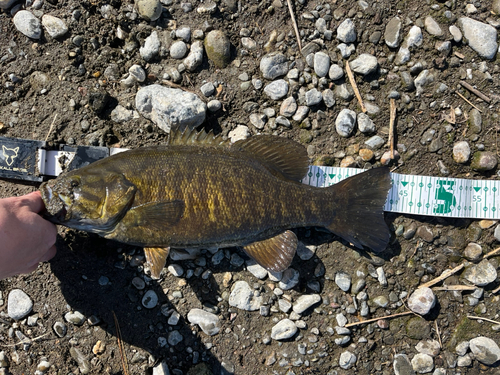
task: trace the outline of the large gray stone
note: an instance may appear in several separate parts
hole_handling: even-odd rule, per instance
[[[34,16],[31,12],[24,10],[20,10],[14,15],[13,20],[16,29],[26,36],[32,39],[40,39],[41,35],[41,23],[39,19]]]
[[[495,28],[489,25],[467,17],[463,17],[458,20],[457,24],[463,32],[463,36],[467,39],[469,46],[483,58],[492,59],[494,58],[498,48],[497,39],[497,32]]]
[[[204,122],[206,114],[206,106],[204,102],[194,94],[178,89],[170,88],[155,84],[147,86],[138,91],[135,100],[136,107],[140,114],[152,121],[163,130],[168,133],[172,127],[178,127],[182,130],[188,127],[192,129],[200,125]]]
[[[497,343],[491,339],[486,337],[478,337],[470,340],[470,348],[476,359],[480,362],[487,365],[492,365],[500,360],[500,349]]]

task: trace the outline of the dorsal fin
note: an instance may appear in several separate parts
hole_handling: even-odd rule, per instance
[[[170,134],[168,141],[168,145],[186,145],[209,146],[213,147],[216,146],[227,146],[230,144],[230,140],[224,140],[220,134],[214,135],[212,129],[208,133],[204,130],[198,131],[195,129],[191,129],[187,126],[182,132],[178,127],[171,129]]]
[[[309,160],[305,147],[294,141],[283,137],[268,135],[259,135],[235,142],[231,147],[232,150],[240,150],[248,153],[254,159],[260,162],[272,172],[277,172],[284,178],[296,181],[300,181],[306,174],[308,170]]]

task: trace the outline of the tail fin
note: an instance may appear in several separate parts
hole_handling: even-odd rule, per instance
[[[389,168],[383,167],[369,170],[344,180],[330,187],[333,197],[339,204],[339,208],[332,223],[328,226],[329,230],[348,241],[359,248],[368,247],[377,252],[384,251],[390,239],[390,232],[384,220],[383,209],[391,184]]]

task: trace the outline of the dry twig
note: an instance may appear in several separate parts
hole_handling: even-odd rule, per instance
[[[495,289],[491,291],[493,292],[491,293],[495,294],[500,291],[500,286]]]
[[[450,270],[446,270],[438,277],[430,281],[419,286],[418,288],[429,287],[436,284],[454,274],[464,268],[464,264],[460,264],[460,265]]]
[[[356,97],[360,105],[361,109],[363,113],[366,113],[367,111],[365,107],[359,91],[353,74],[352,72],[348,61],[346,61],[346,71],[351,85],[354,91]]]
[[[117,318],[115,313],[112,311],[114,319],[117,335],[117,341],[119,349],[121,360],[124,375],[129,375],[128,368],[128,364],[126,356],[124,352],[123,345],[121,337],[121,332]]]
[[[49,130],[45,139],[45,143],[47,141],[52,131],[57,117],[57,113],[56,113],[52,122],[50,126]]]
[[[469,104],[480,112],[482,112],[482,110],[480,109],[471,102],[461,94],[457,91],[455,91],[456,94]]]
[[[476,95],[477,96],[488,103],[492,102],[491,101],[491,99],[468,83],[464,81],[460,81],[459,83],[465,88]]]
[[[486,318],[474,316],[467,316],[467,318],[477,320],[483,320],[491,323],[498,324],[500,325],[500,322],[498,321],[496,321]]]
[[[484,257],[485,259],[495,255],[498,253],[500,253],[500,247],[497,248],[484,255]]]
[[[35,342],[50,334],[50,332],[48,332],[40,336],[33,338],[27,338],[20,341],[18,343],[6,345],[0,344],[0,346],[7,347],[14,347],[18,345],[22,345],[26,343],[32,344],[30,343]]]
[[[364,324],[375,322],[382,319],[387,319],[402,316],[413,314],[415,314],[411,311],[406,311],[406,312],[394,314],[386,316],[370,319],[357,322],[350,323],[345,325],[346,328],[359,325]]]
[[[467,290],[475,290],[476,288],[475,286],[461,285],[447,285],[449,286],[435,287],[431,288],[436,291],[448,291]]]
[[[294,29],[296,36],[299,49],[299,52],[302,52],[301,42],[300,39],[300,35],[297,24],[295,18],[291,2],[291,0],[287,0],[287,2],[291,18]]]
[[[391,159],[394,159],[394,128],[396,116],[396,112],[397,108],[396,109],[395,99],[390,98],[390,114],[389,135],[389,139],[390,151]]]
[[[436,332],[440,346],[440,348],[442,348],[442,344],[439,328],[437,322],[437,320],[434,321],[435,325]]]

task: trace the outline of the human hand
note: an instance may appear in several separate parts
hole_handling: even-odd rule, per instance
[[[44,205],[40,192],[34,192],[23,196],[0,199],[0,279],[12,276],[21,273],[29,273],[36,269],[39,263],[51,259],[56,253],[55,243],[57,234],[56,226],[48,221],[42,218],[38,213],[44,209]]]

